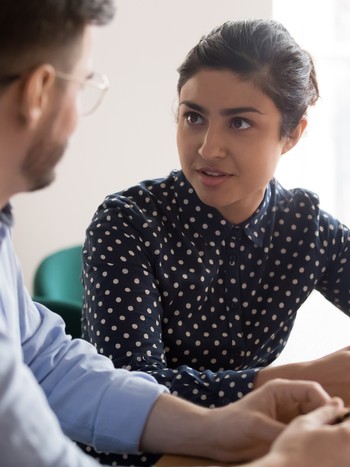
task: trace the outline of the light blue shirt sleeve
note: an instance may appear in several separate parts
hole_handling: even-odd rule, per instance
[[[64,435],[55,416],[50,409],[44,394],[41,390],[30,371],[20,359],[12,341],[4,334],[3,329],[0,329],[0,354],[1,358],[0,373],[0,463],[4,467],[97,467],[97,462],[85,454],[71,441]]]
[[[93,446],[97,451],[138,453],[142,433],[151,409],[161,393],[168,392],[166,387],[158,384],[150,375],[140,372],[131,372],[115,368],[109,359],[98,354],[95,348],[85,341],[71,338],[65,334],[63,320],[57,315],[39,304],[33,302],[24,286],[22,275],[13,250],[9,224],[0,211],[0,390],[0,453],[1,465],[8,466],[13,465],[31,467],[96,465],[93,461],[83,455],[60,431],[59,425],[67,437]],[[8,463],[3,463],[4,451],[8,457]],[[31,455],[34,462],[28,463]],[[35,452],[40,446],[40,453]]]
[[[40,316],[40,325],[30,340],[25,335],[22,346],[24,359],[47,396],[48,402],[60,421],[62,429],[70,438],[93,446],[97,451],[137,453],[142,432],[150,411],[159,394],[168,390],[163,386],[158,384],[150,375],[140,372],[131,372],[121,369],[115,369],[112,363],[109,359],[98,354],[93,346],[81,339],[71,340],[64,332],[64,325],[60,317],[39,304],[31,304]]]

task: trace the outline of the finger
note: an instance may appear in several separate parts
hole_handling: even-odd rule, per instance
[[[302,381],[278,380],[276,384],[272,388],[273,396],[275,401],[277,413],[282,409],[285,411],[291,411],[295,410],[299,413],[306,413],[326,404],[332,400],[328,393],[324,390],[320,384],[312,381]]]
[[[344,403],[342,399],[338,397],[330,397],[328,393],[321,387],[322,391],[326,394],[326,398],[324,400],[322,395],[320,393],[320,398],[317,398],[316,393],[309,394],[310,398],[300,405],[300,414],[306,414],[314,410],[327,404],[332,404],[340,410],[344,411]]]
[[[318,408],[311,412],[305,415],[299,417],[292,423],[297,423],[301,424],[305,427],[306,426],[311,429],[317,427],[328,424],[333,424],[344,412],[344,407],[341,400],[337,398],[333,398],[330,402],[323,406]]]
[[[345,409],[343,413],[339,416],[337,418],[334,423],[335,424],[341,423],[350,420],[350,409],[348,408],[346,409]]]

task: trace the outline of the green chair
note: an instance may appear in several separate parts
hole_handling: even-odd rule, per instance
[[[83,290],[81,282],[82,260],[82,245],[72,247],[60,250],[48,256],[42,260],[35,272],[33,286],[33,300],[42,304],[62,316],[66,324],[66,332],[72,335],[73,338],[81,336],[81,317]]]

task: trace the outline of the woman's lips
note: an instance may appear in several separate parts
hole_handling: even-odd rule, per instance
[[[202,169],[198,169],[197,171],[200,180],[204,185],[213,187],[221,184],[225,182],[228,178],[232,177],[232,175],[228,173],[224,172],[220,170],[209,168],[204,168]]]

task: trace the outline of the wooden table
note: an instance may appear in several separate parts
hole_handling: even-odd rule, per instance
[[[195,457],[174,455],[164,455],[155,463],[155,467],[171,467],[180,466],[184,467],[203,466],[224,466],[235,465],[233,464],[219,463],[213,460],[206,458]]]

